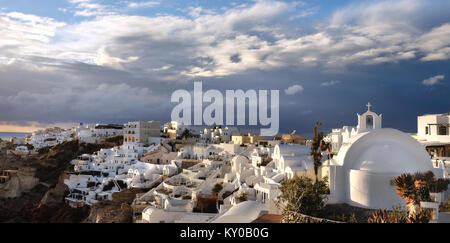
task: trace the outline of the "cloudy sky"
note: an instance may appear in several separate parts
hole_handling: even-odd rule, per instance
[[[193,90],[193,81],[203,81],[203,89],[276,89],[280,90],[280,124],[282,133],[294,130],[309,135],[316,119],[322,121],[324,130],[347,125],[356,125],[356,113],[363,113],[369,100],[373,105],[372,110],[383,114],[383,125],[409,132],[416,132],[417,115],[428,113],[442,113],[450,111],[450,0],[368,1],[298,1],[162,0],[147,1],[77,0],[0,0],[0,131],[26,131],[45,126],[70,124],[82,122],[121,123],[131,120],[169,120],[171,110],[176,104],[170,103],[170,95],[177,89]]]

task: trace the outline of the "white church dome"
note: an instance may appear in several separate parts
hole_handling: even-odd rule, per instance
[[[255,201],[244,201],[232,207],[227,211],[212,221],[212,223],[250,223],[258,218],[263,212],[268,210],[266,205]]]
[[[430,171],[436,172],[432,165],[430,157],[423,146],[410,135],[395,129],[387,128],[381,128],[382,116],[370,111],[371,106],[369,102],[367,111],[361,115],[358,114],[358,124],[357,129],[352,129],[350,134],[346,131],[340,135],[342,139],[338,153],[329,163],[330,168],[329,172],[330,178],[330,200],[334,202],[347,203],[353,206],[376,209],[391,209],[393,205],[405,204],[405,201],[397,195],[392,180],[397,176],[403,173],[410,173]]]
[[[237,155],[233,157],[231,161],[232,164],[236,164],[249,163],[249,159],[246,157],[242,155]]]
[[[428,153],[421,144],[409,135],[398,130],[389,128],[377,129],[367,133],[363,133],[355,137],[351,143],[345,148],[341,157],[344,167],[348,169],[365,171],[375,173],[395,174],[402,173],[413,173],[421,171],[433,170]]]

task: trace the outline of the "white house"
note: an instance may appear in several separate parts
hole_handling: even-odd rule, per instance
[[[444,114],[431,114],[419,116],[418,117],[417,139],[426,147],[428,152],[434,157],[445,157],[450,158],[450,113],[446,113]]]
[[[302,145],[294,144],[279,144],[275,146],[272,158],[275,164],[275,169],[280,173],[286,175],[287,178],[292,178],[296,175],[314,178],[314,165],[310,155],[310,147]]]
[[[450,143],[450,135],[449,131],[450,123],[450,113],[443,114],[430,114],[418,116],[418,124],[417,135],[419,140],[423,140],[433,142],[431,141],[438,142],[443,142]]]
[[[72,133],[70,130],[66,130],[56,127],[54,128],[49,128],[42,130],[40,130],[33,132],[31,136],[26,138],[24,142],[27,144],[32,144],[35,149],[39,149],[45,147],[51,147],[62,143],[66,141],[71,141],[72,139]]]
[[[206,127],[200,135],[200,138],[203,143],[228,143],[231,141],[231,137],[234,135],[238,135],[240,134],[239,130],[235,127],[226,127],[222,128],[221,126],[215,126],[215,127],[208,129]]]
[[[75,128],[75,135],[80,141],[88,143],[98,143],[101,138],[110,137],[121,135],[123,134],[123,125],[109,124],[81,124]]]
[[[179,158],[190,159],[197,159],[201,160],[206,159],[213,157],[228,155],[233,155],[239,153],[241,150],[240,146],[235,144],[219,143],[221,144],[203,144],[187,145],[182,148],[178,155]]]

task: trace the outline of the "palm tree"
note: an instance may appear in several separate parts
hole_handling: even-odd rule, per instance
[[[322,161],[323,154],[322,156],[322,151],[327,151],[329,147],[329,144],[324,141],[323,140],[324,137],[323,132],[319,131],[318,127],[322,125],[322,123],[320,122],[316,122],[316,124],[314,128],[314,137],[312,141],[310,155],[312,156],[314,164],[314,170],[316,178],[316,183],[318,180],[318,170],[322,165]]]
[[[406,173],[399,176],[394,179],[393,183],[396,188],[396,192],[401,198],[405,199],[408,210],[409,208],[408,220],[412,222],[422,222],[424,218],[429,216],[429,214],[420,208],[420,201],[431,201],[430,192],[434,192],[438,193],[447,190],[450,180],[446,179],[439,178],[439,179],[434,178],[433,172],[429,171],[423,173],[416,173],[413,175]]]
[[[420,199],[416,189],[416,185],[414,177],[410,174],[402,174],[394,179],[393,183],[396,188],[397,195],[398,195],[406,201],[406,204],[409,209],[409,216],[411,216],[417,213],[420,208]]]

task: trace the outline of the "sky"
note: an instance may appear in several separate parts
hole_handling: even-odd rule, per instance
[[[299,133],[310,134],[316,120],[323,123],[322,130],[326,131],[346,125],[357,125],[357,114],[365,112],[367,103],[371,102],[373,111],[383,114],[383,126],[396,128],[406,132],[417,132],[417,115],[450,112],[450,0],[351,1],[300,1],[152,0],[132,1],[92,0],[0,0],[0,131],[28,132],[41,127],[57,126],[69,126],[80,123],[123,123],[136,120],[152,120],[169,121],[171,110],[177,104],[170,102],[171,93],[178,89],[193,90],[194,81],[203,81],[203,89],[280,90],[280,132],[290,132],[295,129]]]

